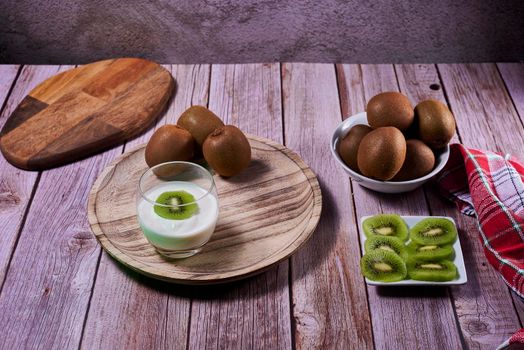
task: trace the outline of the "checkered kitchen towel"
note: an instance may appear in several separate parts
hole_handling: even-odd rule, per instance
[[[485,255],[490,264],[498,271],[505,282],[519,297],[524,298],[524,165],[515,158],[508,155],[503,155],[487,151],[469,149],[460,144],[452,144],[449,161],[437,181],[444,195],[454,201],[462,213],[477,217]],[[509,343],[524,344],[524,328],[510,338]]]
[[[489,262],[502,276],[504,280],[516,294],[524,298],[524,165],[514,158],[508,155],[504,156],[492,152],[469,149],[459,144],[452,144],[450,158],[438,181],[443,194],[455,202],[462,213],[473,216],[477,216],[485,254]]]

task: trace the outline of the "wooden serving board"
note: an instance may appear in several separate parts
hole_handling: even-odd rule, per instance
[[[71,162],[102,150],[110,148],[144,131],[156,118],[166,105],[174,89],[174,80],[168,71],[154,62],[136,58],[121,58],[96,62],[60,73],[42,82],[25,97],[8,119],[0,133],[0,149],[7,160],[17,167],[30,170],[42,170]]]
[[[319,221],[322,204],[321,194],[317,178],[299,156],[280,144],[260,137],[248,136],[252,149],[252,163],[244,172],[228,179],[215,175],[219,198],[220,212],[216,229],[211,239],[203,248],[201,252],[189,258],[169,261],[160,256],[143,235],[136,218],[136,193],[139,176],[148,169],[144,159],[145,145],[125,153],[113,161],[101,174],[91,189],[88,206],[88,217],[92,230],[104,249],[117,260],[127,266],[148,276],[171,282],[187,284],[205,284],[220,283],[239,279],[258,273],[291,255],[309,238]]]

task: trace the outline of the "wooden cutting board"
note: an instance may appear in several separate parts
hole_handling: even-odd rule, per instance
[[[31,91],[22,101],[9,118],[0,133],[0,149],[7,160],[17,167],[30,170],[41,170],[65,164],[117,145],[147,129],[165,107],[174,89],[174,80],[168,71],[156,63],[139,58],[121,58],[96,62],[67,71],[47,79]]]
[[[101,174],[91,189],[88,206],[88,217],[92,230],[104,249],[114,258],[128,267],[149,276],[171,282],[187,284],[204,284],[221,283],[239,279],[261,272],[295,252],[312,234],[320,219],[322,201],[320,189],[316,176],[299,156],[284,146],[263,138],[247,135],[253,152],[250,166],[243,172],[231,178],[214,177],[218,193],[220,212],[216,229],[210,240],[199,253],[186,259],[166,260],[147,241],[140,228],[136,216],[136,192],[139,178],[148,168],[144,160],[145,144],[116,158]]]

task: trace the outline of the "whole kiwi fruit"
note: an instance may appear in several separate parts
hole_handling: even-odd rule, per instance
[[[406,141],[406,157],[402,167],[392,180],[393,181],[405,181],[415,179],[426,175],[433,170],[435,163],[435,157],[433,151],[425,144],[421,141],[416,139],[411,139]]]
[[[448,107],[439,101],[435,100],[426,100],[419,103],[415,108],[415,116],[418,135],[421,140],[433,149],[439,149],[445,147],[449,142],[455,133],[456,126],[454,117]]]
[[[234,176],[247,168],[251,160],[251,147],[246,137],[240,129],[232,125],[227,125],[214,130],[205,140],[203,146],[203,154],[205,159],[212,168],[219,174],[226,177]]]
[[[211,111],[203,106],[196,105],[190,107],[182,113],[177,122],[177,125],[189,131],[195,140],[197,144],[201,147],[208,135],[218,128],[224,126],[222,120]]]
[[[194,139],[188,131],[176,125],[167,124],[157,129],[151,137],[145,149],[145,160],[148,166],[151,167],[161,163],[173,161],[187,161],[193,158],[194,152]]]
[[[357,158],[358,148],[361,141],[363,137],[373,130],[367,125],[354,125],[346,135],[340,142],[337,149],[340,156],[347,166],[356,172],[360,172],[358,165]]]
[[[358,162],[358,167],[363,175],[374,179],[386,181],[392,179],[402,167],[406,156],[406,141],[401,131],[394,127],[380,127],[367,134],[361,141],[358,150],[357,158]]]
[[[368,123],[374,129],[387,126],[392,126],[397,128],[402,131],[407,130],[414,120],[414,110],[408,98],[404,95],[398,92],[383,92],[371,98],[368,103],[366,108]]]

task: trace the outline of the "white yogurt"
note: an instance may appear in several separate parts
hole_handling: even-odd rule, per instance
[[[189,182],[175,181],[163,183],[148,190],[145,194],[146,197],[154,201],[164,192],[175,191],[185,191],[191,194],[197,200],[198,210],[192,216],[187,219],[179,220],[170,220],[161,217],[154,212],[154,205],[141,197],[137,205],[138,219],[143,232],[150,243],[160,249],[176,251],[179,250],[188,250],[198,248],[207,242],[214,231],[218,217],[218,202],[215,196],[199,186]]]

